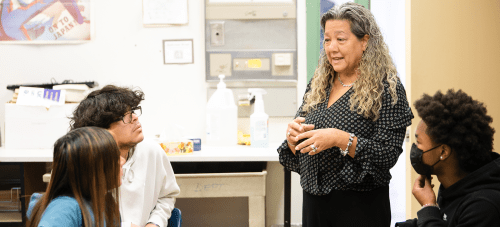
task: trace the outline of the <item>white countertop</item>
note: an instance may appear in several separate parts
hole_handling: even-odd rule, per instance
[[[195,151],[191,154],[179,155],[174,155],[168,156],[171,162],[221,162],[244,161],[280,161],[276,150],[281,143],[271,143],[268,148],[253,148],[249,146],[238,145],[223,147],[210,146],[202,145],[202,151]],[[7,149],[4,147],[0,147],[0,162],[52,162],[53,158],[53,149]]]

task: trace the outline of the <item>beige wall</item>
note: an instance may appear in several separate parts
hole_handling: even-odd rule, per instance
[[[407,43],[411,49],[407,54],[407,80],[411,86],[410,95],[412,104],[425,93],[433,95],[437,90],[445,91],[451,88],[461,89],[487,106],[488,113],[493,117],[493,126],[497,131],[495,138],[495,151],[500,152],[500,15],[500,0],[482,0],[478,1],[462,0],[407,0],[407,11],[410,27],[407,31]],[[407,211],[414,218],[421,205],[411,196],[410,204]],[[408,161],[407,165],[411,175],[408,193],[411,193],[411,188],[415,179],[416,175]],[[420,120],[417,116],[413,121],[410,135],[413,143],[415,127]],[[432,181],[437,185],[437,179]]]

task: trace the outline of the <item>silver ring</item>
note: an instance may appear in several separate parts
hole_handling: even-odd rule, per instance
[[[287,136],[290,136],[290,133],[291,129],[289,129],[287,133]]]
[[[314,153],[315,151],[316,153],[317,149],[316,146],[313,144],[312,143],[311,147]]]

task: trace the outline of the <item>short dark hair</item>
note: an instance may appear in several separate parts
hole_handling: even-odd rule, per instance
[[[144,93],[139,89],[134,90],[130,88],[114,86],[115,85],[107,85],[101,89],[91,92],[85,99],[81,101],[70,119],[70,124],[71,130],[82,127],[89,126],[95,126],[107,129],[109,128],[111,123],[121,120],[126,113],[136,108],[144,98]]]
[[[461,90],[455,91],[451,88],[445,95],[439,91],[432,97],[426,94],[414,104],[419,116],[420,116],[427,126],[426,132],[435,144],[445,144],[451,147],[452,151],[455,152],[459,162],[459,167],[466,172],[471,172],[481,167],[492,160],[491,155],[495,130],[490,125],[492,118],[487,113],[486,107],[480,102],[471,97]]]

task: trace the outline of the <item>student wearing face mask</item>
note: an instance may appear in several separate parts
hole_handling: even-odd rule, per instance
[[[449,90],[445,95],[439,91],[433,96],[425,95],[414,103],[421,120],[415,132],[416,143],[411,146],[410,158],[413,168],[419,175],[414,184],[412,192],[415,197],[422,207],[417,213],[418,218],[395,224],[400,227],[459,226],[472,226],[476,227],[489,226],[500,226],[500,155],[493,151],[493,138],[495,130],[490,126],[492,119],[487,113],[485,106],[462,91]],[[439,190],[437,198],[432,188],[430,175],[435,175],[441,184]]]

